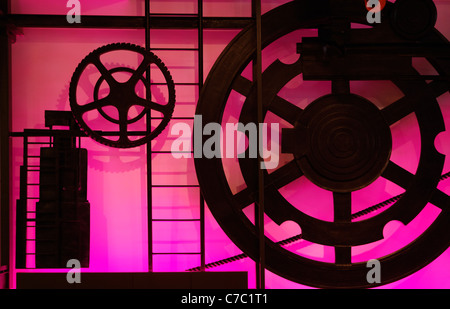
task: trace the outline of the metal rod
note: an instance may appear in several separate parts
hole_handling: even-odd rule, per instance
[[[257,289],[265,289],[265,246],[264,223],[264,172],[262,167],[263,159],[259,152],[258,159],[258,199],[255,208],[255,225],[257,229],[259,241],[259,251],[258,262],[256,263],[257,271],[256,285]],[[262,95],[262,38],[261,29],[262,25],[261,14],[261,0],[252,0],[252,14],[255,20],[255,40],[256,48],[255,57],[253,63],[253,78],[255,82],[257,105],[257,115],[258,123],[260,124],[264,123],[263,102]],[[259,136],[262,136],[262,132],[260,132]],[[261,144],[262,140],[259,140],[259,144]]]
[[[151,143],[146,144],[147,162],[147,209],[148,249],[148,271],[151,272],[153,271],[153,231],[152,195],[152,150]],[[147,51],[150,51],[151,46],[150,41],[150,0],[145,0],[145,17],[146,21],[145,34],[145,47]],[[151,91],[150,82],[151,84],[150,68],[147,68],[146,73],[146,83],[147,81],[146,96],[147,100],[151,100]],[[147,129],[148,132],[151,131],[151,110],[149,110],[146,117]]]
[[[199,188],[199,185],[154,185],[151,187],[156,188]]]
[[[89,15],[83,16],[83,23],[68,24],[65,15],[48,15],[26,14],[11,14],[0,19],[0,23],[4,21],[8,24],[12,24],[22,28],[28,27],[45,28],[80,28],[103,29],[146,29],[146,17],[140,16],[99,16]],[[152,16],[151,29],[198,29],[198,17],[194,16],[157,16]],[[204,17],[204,28],[217,29],[241,29],[251,24],[253,20],[251,18],[239,17]]]
[[[2,81],[0,84],[0,181],[1,185],[0,190],[0,236],[0,265],[2,272],[8,272],[8,268],[12,270],[12,260],[10,256],[11,243],[10,238],[10,183],[10,163],[11,151],[9,135],[10,129],[10,44],[6,25],[0,25],[0,78]],[[5,14],[9,13],[10,7],[10,0],[2,0],[0,3],[0,10]],[[3,276],[5,282],[0,282],[0,285],[7,287],[9,286],[7,275]]]
[[[197,222],[201,221],[201,219],[153,219],[153,222]]]
[[[196,48],[151,48],[151,51],[181,51],[179,52],[188,51],[198,51],[198,49]]]
[[[204,52],[203,48],[204,46],[203,23],[204,22],[203,15],[203,0],[198,0],[198,37],[198,72],[199,94],[202,91],[204,79]],[[200,241],[201,249],[200,247],[201,257],[201,264],[200,262],[201,271],[206,271],[206,249],[205,216],[205,203],[204,198],[200,190]]]
[[[157,255],[198,255],[201,253],[199,252],[155,252],[152,254]]]

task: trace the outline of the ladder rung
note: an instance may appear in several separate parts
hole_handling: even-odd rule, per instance
[[[172,119],[179,120],[193,120],[196,118],[194,117],[172,117]]]
[[[199,255],[202,253],[198,252],[171,252],[173,253],[167,252],[154,252],[151,254],[156,255]]]
[[[158,51],[197,51],[200,49],[196,48],[152,48],[149,50],[153,51],[151,50]]]
[[[174,83],[174,85],[185,86],[199,86],[199,83],[195,83],[181,82],[177,82],[179,83]],[[151,85],[167,85],[167,83],[151,83]]]
[[[191,13],[150,13],[150,17],[154,16],[155,17],[161,16],[170,17],[180,17],[178,16],[187,17],[199,17],[199,14]]]
[[[194,117],[173,117],[170,119],[175,120],[194,120]],[[151,120],[162,120],[166,118],[163,117],[152,117]]]
[[[151,221],[156,222],[198,222],[202,220],[198,219],[154,219]]]
[[[186,188],[195,187],[199,187],[199,185],[152,185],[152,187],[161,188],[172,188],[170,187],[177,188]]]
[[[154,153],[158,154],[163,154],[180,153],[194,153],[194,151],[178,151],[162,150],[155,150],[151,152]]]

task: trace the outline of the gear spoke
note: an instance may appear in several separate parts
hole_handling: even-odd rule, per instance
[[[246,97],[248,97],[252,89],[253,83],[248,79],[240,75],[236,77],[231,88],[240,94]]]
[[[443,210],[449,210],[450,208],[450,196],[440,190],[436,189],[433,194],[431,198],[430,203],[431,203],[436,206]]]
[[[340,265],[347,265],[351,264],[351,247],[349,246],[336,246],[335,249],[335,264]]]
[[[293,160],[279,168],[267,176],[269,182],[268,184],[272,185],[279,189],[287,185],[295,180],[299,178],[303,175],[296,162]]]
[[[337,192],[333,192],[334,216],[334,222],[339,223],[350,223],[352,218],[352,209],[351,192],[343,193]],[[351,264],[351,246],[335,246],[335,264],[341,265],[346,264]]]
[[[143,75],[149,67],[152,62],[153,64],[153,62],[150,56],[146,55],[139,66],[130,78],[128,82],[129,83],[132,85],[136,85],[137,84],[139,80],[141,80]]]
[[[343,193],[337,192],[333,192],[334,215],[334,222],[341,222],[346,223],[351,222],[351,207],[352,204],[351,199],[351,192]]]
[[[433,100],[441,94],[445,93],[444,87],[441,81],[436,81],[429,84],[428,92],[418,91],[423,88],[424,83],[415,81],[405,81],[395,81],[402,90],[403,86],[406,89],[414,89],[413,91],[381,110],[381,111],[389,126],[394,124],[404,118],[416,111],[418,107],[423,106],[425,101],[426,102]],[[409,73],[413,75],[419,75],[416,71],[413,70]],[[448,84],[446,89],[448,92]]]
[[[402,98],[393,103],[386,107],[382,110],[382,113],[388,124],[388,125],[392,125],[410,114],[414,112],[414,105],[412,101],[411,97],[406,96]]]
[[[391,161],[390,160],[388,164],[381,176],[390,181],[396,184],[406,190],[407,190],[411,183],[414,177],[414,175],[408,171]]]
[[[433,92],[433,94],[436,98],[439,97],[447,92],[449,92],[450,88],[450,86],[448,82],[446,81],[438,80],[434,80],[428,84],[429,86]]]
[[[270,174],[269,174],[264,177],[265,183],[265,189],[271,186],[277,189],[279,189],[285,186],[299,178],[303,176],[303,174],[296,164],[295,160],[293,160],[278,169]],[[239,204],[242,209],[256,201],[256,197],[257,189],[253,187],[247,187],[247,188],[234,195],[235,200]]]
[[[138,97],[136,97],[135,104],[136,105],[143,106],[141,107],[147,108],[160,112],[165,115],[168,111],[167,105],[162,105],[158,103]]]
[[[303,111],[303,109],[280,97],[279,96],[275,96],[274,100],[272,102],[269,107],[269,111],[270,111],[281,118],[285,120],[292,125],[294,125],[296,121]]]
[[[111,73],[100,60],[100,55],[95,56],[97,57],[93,57],[92,64],[96,66],[102,76],[106,81],[109,85],[111,87],[112,87],[118,83],[114,78]]]
[[[124,143],[129,142],[128,133],[128,109],[122,109],[120,110],[119,111],[119,142]]]
[[[77,106],[77,110],[82,114],[96,109],[98,110],[104,107],[109,106],[114,106],[110,100],[109,97],[104,97],[106,98],[103,98],[87,104],[79,106]]]

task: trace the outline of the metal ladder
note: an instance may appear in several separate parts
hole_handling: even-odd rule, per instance
[[[205,270],[205,203],[200,191],[199,194],[199,201],[200,211],[198,218],[155,218],[153,215],[153,188],[175,188],[200,189],[199,184],[191,185],[193,184],[178,185],[180,184],[167,185],[153,184],[152,173],[152,154],[163,155],[172,155],[172,151],[157,151],[152,149],[151,142],[147,147],[147,170],[148,202],[148,253],[149,259],[148,263],[150,273],[154,270],[154,262],[153,260],[155,255],[199,255],[200,259],[200,271]],[[146,49],[156,53],[160,51],[191,52],[197,52],[197,82],[187,83],[179,83],[175,82],[175,86],[179,86],[198,87],[198,94],[201,91],[204,79],[203,70],[203,0],[198,0],[198,5],[197,14],[188,14],[184,13],[176,14],[152,14],[150,11],[150,0],[146,0],[146,18],[147,22],[146,33]],[[189,17],[196,18],[198,25],[197,29],[198,33],[197,48],[151,48],[150,31],[151,17],[162,17],[160,16]],[[153,231],[155,222],[162,223],[175,223],[198,222],[200,226],[200,243],[198,251],[186,252],[155,252],[153,243],[154,239]],[[182,120],[193,121],[195,117],[172,117],[173,120]],[[150,120],[157,120],[162,118],[155,117],[151,117]],[[150,82],[150,86],[159,84]],[[178,159],[173,158],[174,162]],[[194,151],[190,151],[191,155]]]

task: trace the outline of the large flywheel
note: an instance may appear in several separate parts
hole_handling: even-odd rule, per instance
[[[287,3],[265,14],[262,19],[262,42],[263,48],[280,38],[300,29],[318,29],[318,38],[304,38],[298,49],[301,57],[294,63],[286,64],[278,60],[267,66],[262,75],[264,115],[274,114],[290,126],[281,131],[281,153],[290,154],[292,159],[270,173],[264,170],[264,188],[265,214],[278,225],[292,220],[301,228],[302,240],[334,248],[334,262],[322,262],[304,257],[287,250],[268,237],[265,238],[265,258],[267,269],[289,280],[310,286],[326,288],[351,288],[372,287],[393,282],[405,277],[429,264],[448,248],[450,241],[450,197],[437,188],[443,169],[445,156],[437,151],[434,143],[437,136],[445,130],[444,120],[436,98],[449,90],[448,75],[450,71],[449,61],[433,55],[426,57],[441,77],[428,82],[412,67],[411,60],[416,50],[420,54],[423,44],[448,46],[448,42],[434,27],[436,11],[431,1],[418,1],[416,9],[404,5],[405,1],[385,4],[382,24],[357,32],[350,28],[351,23],[367,24],[366,17],[367,11],[361,1],[347,1],[345,6],[339,1],[305,1]],[[199,183],[208,206],[218,223],[232,241],[246,254],[256,260],[258,256],[258,230],[243,210],[258,199],[258,166],[257,159],[247,157],[238,158],[240,172],[245,183],[239,192],[233,191],[222,158],[195,158],[195,164]],[[256,51],[254,42],[256,26],[248,26],[226,48],[212,69],[201,94],[196,113],[202,116],[202,124],[222,123],[230,94],[235,91],[245,98],[239,116],[239,122],[244,124],[257,123],[256,83],[242,74],[253,59]],[[416,239],[401,249],[379,258],[382,282],[373,284],[367,281],[367,262],[352,262],[352,247],[373,243],[383,239],[383,229],[390,221],[398,221],[407,226],[430,202],[441,210],[433,223]],[[332,194],[333,220],[327,221],[316,218],[293,206],[280,192],[281,188],[303,177]],[[400,198],[388,209],[365,220],[356,220],[352,211],[352,194],[370,185],[379,178],[384,178],[405,190]],[[417,169],[413,174],[390,159],[393,148],[391,132],[393,125],[409,115],[415,115],[420,133],[420,157]],[[315,98],[304,109],[278,95],[281,89],[299,75],[306,79],[331,82],[331,93]],[[403,93],[403,97],[381,109],[369,99],[351,92],[351,80],[381,80],[388,80]],[[365,46],[370,43],[381,50],[374,63],[368,63]],[[403,46],[416,46],[407,53],[397,54]],[[398,50],[390,52],[385,46],[400,46]],[[406,18],[412,14],[417,21]]]

